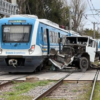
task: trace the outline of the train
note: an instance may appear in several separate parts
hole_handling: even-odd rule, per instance
[[[65,30],[59,27],[59,25],[49,20],[45,19],[40,19],[35,15],[10,15],[12,16],[0,19],[0,71],[11,72],[34,72],[38,67],[42,66],[42,64],[48,57],[52,48],[59,51],[59,47],[58,38],[66,36],[71,36],[76,34],[76,36],[79,36],[79,34],[73,31]]]

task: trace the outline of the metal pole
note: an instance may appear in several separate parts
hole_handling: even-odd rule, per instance
[[[94,40],[95,38],[95,24],[97,23],[93,22],[93,31],[94,29],[93,35]]]
[[[93,100],[93,97],[95,86],[99,73],[99,71],[98,69],[95,75],[93,85],[91,93],[90,98],[89,100]]]
[[[71,29],[71,12],[69,8],[69,32]]]

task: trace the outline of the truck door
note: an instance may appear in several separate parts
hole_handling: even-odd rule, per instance
[[[86,48],[86,53],[87,51],[90,56],[90,61],[93,62],[94,62],[95,58],[96,50],[96,45],[94,40],[90,39],[89,38],[88,46]]]

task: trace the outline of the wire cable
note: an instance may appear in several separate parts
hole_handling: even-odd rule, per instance
[[[87,2],[93,15],[93,16],[97,21],[98,23],[98,21],[95,17],[90,4],[89,0],[87,0]]]

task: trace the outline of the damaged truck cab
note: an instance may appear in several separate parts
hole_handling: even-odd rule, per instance
[[[60,69],[64,69],[69,67],[67,66],[72,66],[77,67],[83,71],[87,71],[85,70],[89,69],[90,65],[90,63],[95,61],[96,52],[97,48],[97,44],[96,40],[90,37],[85,36],[81,36],[77,37],[73,36],[70,37],[66,36],[68,37],[64,37],[59,40],[60,47],[58,48],[60,48],[59,51],[51,50],[51,55],[50,60],[54,66]]]

